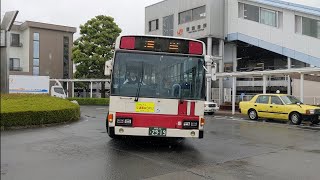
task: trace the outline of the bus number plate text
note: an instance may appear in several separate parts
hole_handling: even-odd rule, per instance
[[[167,132],[167,129],[165,128],[156,128],[153,127],[149,128],[149,136],[166,136]]]

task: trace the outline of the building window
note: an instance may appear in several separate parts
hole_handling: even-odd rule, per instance
[[[244,4],[239,2],[238,5],[238,17],[240,18],[244,18]]]
[[[11,44],[9,45],[16,47],[21,47],[22,45],[20,42],[20,34],[11,33]]]
[[[195,26],[192,26],[192,31],[196,30],[195,29]]]
[[[190,27],[187,27],[186,30],[188,33],[190,31]]]
[[[206,17],[206,11],[205,6],[201,6],[201,7],[196,8],[192,10],[192,19],[193,21],[202,19]]]
[[[157,18],[156,20],[150,21],[149,22],[149,32],[154,31],[159,29],[159,21]]]
[[[174,29],[173,25],[174,27],[174,15],[169,15],[171,16],[167,16],[163,18],[163,35],[166,36],[173,36],[174,32],[173,27]]]
[[[179,24],[182,24],[192,21],[192,10],[187,10],[189,11],[186,11],[179,13]]]
[[[302,17],[300,16],[295,16],[295,32],[299,34],[302,34]]]
[[[202,19],[206,17],[206,6],[202,6],[200,7],[199,7],[189,10],[182,12],[179,13],[179,24],[183,24],[189,22]]]
[[[64,79],[68,79],[69,77],[69,37],[65,36],[63,39],[63,50],[64,48],[63,53],[64,51],[63,56],[63,77]]]
[[[40,74],[40,40],[39,33],[33,33],[33,75],[35,76],[39,76]]]
[[[263,24],[275,27],[280,27],[280,23],[283,21],[279,18],[282,18],[282,13],[274,10],[271,10],[263,8],[256,6],[250,5],[248,4],[238,3],[238,17],[241,18],[257,22]]]
[[[38,67],[39,67],[39,59],[35,59],[37,58],[33,59],[33,66]]]
[[[35,76],[39,76],[40,75],[40,71],[39,67],[35,67],[34,65],[33,70],[33,75]]]
[[[301,26],[303,36],[304,35],[306,35],[311,37],[320,38],[320,21],[314,19],[303,17],[301,19],[302,26]]]
[[[244,19],[250,20],[252,21],[259,22],[259,7],[251,5],[245,4],[244,5]]]
[[[198,30],[201,29],[201,25],[198,25],[197,28]]]
[[[261,13],[260,21],[262,24],[266,24],[267,25],[276,27],[278,26],[277,19],[277,12],[272,10],[268,10],[263,8],[261,8],[260,15]]]
[[[9,61],[9,67],[10,71],[22,71],[22,68],[20,66],[20,59],[18,58],[10,58]]]

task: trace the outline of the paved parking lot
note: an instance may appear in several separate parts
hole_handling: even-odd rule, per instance
[[[271,122],[254,122],[246,120],[245,117],[234,117],[218,115],[206,117],[205,139],[182,139],[166,140],[129,138],[120,140],[111,140],[105,132],[105,119],[107,107],[81,107],[83,119],[78,122],[54,127],[34,129],[1,132],[1,179],[5,180],[24,179],[40,180],[63,179],[173,179],[282,179],[312,179],[319,180],[318,170],[320,166],[320,130],[306,129],[285,124]]]

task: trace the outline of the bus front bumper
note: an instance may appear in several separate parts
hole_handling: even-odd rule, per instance
[[[173,129],[167,128],[166,131],[166,135],[164,136],[154,136],[157,137],[184,137],[189,138],[187,137],[194,138],[203,138],[203,130],[193,129]],[[149,135],[149,128],[137,127],[127,127],[118,126],[114,127],[115,131],[115,135],[132,136],[151,136],[152,138],[152,135]]]

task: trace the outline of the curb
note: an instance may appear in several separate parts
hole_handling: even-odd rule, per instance
[[[58,126],[70,124],[78,122],[85,119],[84,116],[80,116],[80,118],[76,120],[72,120],[58,123],[42,124],[38,125],[19,126],[15,126],[7,127],[1,126],[1,131],[7,131],[22,130],[31,129],[44,128],[57,126],[58,128]]]

